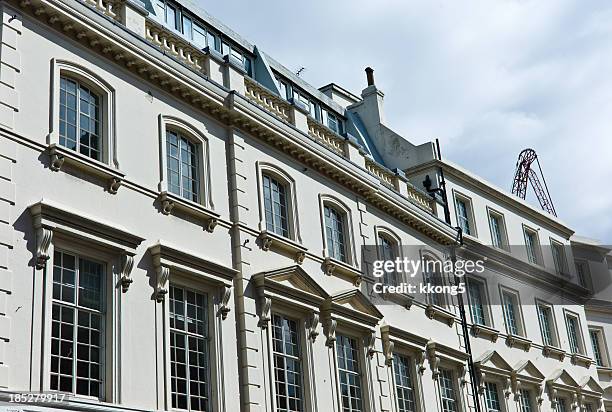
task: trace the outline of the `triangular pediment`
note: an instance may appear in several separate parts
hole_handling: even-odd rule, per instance
[[[329,295],[301,266],[296,265],[259,273],[254,276],[255,281],[257,285],[268,289],[279,286],[292,289],[298,292],[304,292],[308,294],[313,295],[323,300],[328,299]]]
[[[516,365],[514,369],[514,373],[520,376],[529,378],[540,381],[545,379],[545,377],[539,369],[534,365],[532,361],[528,360],[527,361],[523,361]]]
[[[551,377],[548,381],[551,384],[557,384],[571,387],[578,388],[579,386],[575,379],[564,369],[558,371],[554,374]]]
[[[596,380],[592,377],[588,376],[583,381],[581,385],[580,385],[583,391],[587,391],[595,393],[602,394],[604,390],[603,389]]]
[[[331,303],[341,306],[341,307],[380,319],[384,316],[381,313],[362,292],[356,289],[346,291],[337,293],[331,296],[330,299]]]
[[[482,368],[486,368],[492,370],[509,373],[513,371],[513,369],[503,357],[496,351],[488,351],[481,356],[475,363],[477,367]]]

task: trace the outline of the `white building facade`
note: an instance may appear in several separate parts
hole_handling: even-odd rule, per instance
[[[16,410],[193,411],[415,412],[488,411],[519,412],[612,411],[612,371],[606,342],[612,342],[612,312],[610,304],[610,249],[575,236],[567,225],[443,159],[434,142],[415,146],[385,124],[383,95],[368,70],[368,84],[359,97],[333,83],[317,90],[189,1],[2,0],[0,39],[0,400]],[[418,261],[483,260],[485,271],[469,278],[465,295],[374,294],[373,261],[406,257]],[[453,273],[418,273],[418,277],[450,285],[460,281]],[[50,402],[26,394],[62,395]]]

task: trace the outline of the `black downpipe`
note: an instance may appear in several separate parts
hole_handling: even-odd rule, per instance
[[[478,379],[474,365],[468,326],[463,296],[463,294],[457,294],[458,303],[465,348],[468,358],[468,369],[470,376],[472,395],[476,412],[481,412],[480,404],[478,396]],[[445,210],[445,220],[447,224],[451,225],[450,213],[446,188],[446,184],[442,167],[440,167],[440,184],[441,192],[444,200]],[[457,226],[457,238],[456,240],[460,247],[463,246],[463,233],[461,228]],[[451,250],[451,260],[454,269],[456,262],[455,245]],[[440,140],[436,139],[436,147],[438,160],[442,160],[439,141]],[[456,286],[460,281],[459,277],[455,274],[453,269],[454,282]]]

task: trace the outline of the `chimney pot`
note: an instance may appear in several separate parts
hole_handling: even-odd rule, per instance
[[[370,67],[366,67],[365,71],[366,73],[367,78],[367,82],[368,86],[373,86],[374,84],[374,70]]]

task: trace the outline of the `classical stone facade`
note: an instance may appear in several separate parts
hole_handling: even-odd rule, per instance
[[[434,143],[414,145],[387,126],[383,111],[384,96],[368,70],[368,85],[358,97],[335,84],[314,88],[190,2],[119,0],[1,0],[0,40],[0,400],[22,400],[22,393],[61,394],[62,402],[49,403],[33,396],[10,406],[18,410],[71,410],[342,411],[612,411],[612,370],[606,342],[612,342],[610,248],[574,236],[572,228],[444,159]],[[436,298],[373,293],[373,260],[392,256],[435,261],[475,259],[485,260],[485,272],[470,279],[467,293]],[[460,280],[452,273],[441,273],[441,283],[452,284]]]

